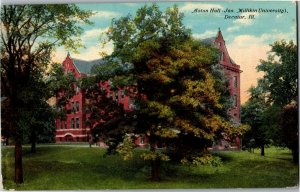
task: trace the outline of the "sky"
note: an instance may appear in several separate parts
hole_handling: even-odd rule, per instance
[[[241,103],[244,103],[249,97],[247,90],[252,86],[256,86],[257,78],[262,77],[263,74],[256,71],[256,66],[260,63],[260,59],[266,60],[268,52],[271,49],[269,45],[276,41],[283,40],[296,42],[296,3],[287,1],[281,2],[265,2],[258,1],[254,2],[171,2],[157,3],[162,11],[176,4],[181,12],[184,13],[184,25],[192,30],[192,35],[196,38],[202,39],[216,36],[220,27],[230,56],[240,67],[243,72],[241,74]],[[130,14],[134,16],[138,8],[142,7],[146,2],[140,3],[101,3],[77,4],[81,9],[88,10],[92,10],[95,14],[89,19],[95,23],[92,26],[82,25],[84,32],[81,37],[83,45],[86,47],[79,50],[79,54],[69,52],[72,58],[87,60],[99,59],[101,57],[99,52],[111,53],[113,49],[112,41],[103,47],[100,42],[100,37],[109,27],[113,18],[117,19],[123,16]],[[54,60],[62,63],[68,51],[63,48],[58,48],[54,56]],[[239,12],[240,9],[261,9],[273,9],[273,12]],[[225,19],[226,15],[231,16],[245,16],[245,19]],[[209,12],[211,7],[222,12],[213,13]],[[253,15],[255,19],[249,19],[249,15]],[[227,9],[233,10],[231,12],[223,12]],[[194,12],[196,8],[198,11]]]

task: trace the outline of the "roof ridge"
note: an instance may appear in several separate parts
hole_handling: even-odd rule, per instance
[[[102,58],[91,60],[87,61],[87,60],[72,58],[71,59],[75,67],[79,73],[84,74],[90,74],[91,72],[92,67],[98,64],[97,60],[98,62],[99,60],[99,64],[103,59]]]

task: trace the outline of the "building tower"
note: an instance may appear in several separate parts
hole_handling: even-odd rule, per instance
[[[233,102],[233,106],[230,110],[229,113],[231,117],[239,123],[241,122],[240,117],[240,74],[242,71],[240,70],[240,66],[233,61],[229,55],[229,54],[226,47],[225,41],[222,35],[220,28],[219,29],[216,37],[213,41],[213,45],[214,44],[216,48],[218,48],[220,52],[220,56],[219,63],[224,69],[224,71],[225,75],[228,80],[229,84],[228,88],[229,88],[230,95]]]

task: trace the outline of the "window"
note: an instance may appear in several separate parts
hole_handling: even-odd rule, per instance
[[[237,86],[237,76],[234,76],[233,79],[233,87],[236,88]]]
[[[65,125],[62,123],[64,122],[60,120],[60,129],[63,129],[63,125]]]
[[[233,102],[234,106],[237,106],[237,96],[235,95],[233,95]]]
[[[220,61],[223,61],[224,59],[224,53],[223,51],[220,55]]]
[[[72,118],[71,121],[71,128],[74,129],[74,118]]]
[[[75,106],[75,102],[71,102],[72,112],[75,112],[76,111]]]
[[[60,120],[57,120],[57,128],[60,129],[61,128],[60,123],[61,123]]]
[[[103,92],[107,90],[103,87],[100,88],[101,92]]]
[[[79,103],[80,102],[76,101],[75,112],[79,112]]]
[[[118,91],[115,91],[114,94],[114,99],[117,103],[118,101]]]
[[[144,144],[144,139],[143,135],[140,135],[140,144]]]
[[[79,128],[80,127],[80,123],[79,118],[76,118],[76,128]]]
[[[129,100],[128,104],[130,104],[128,106],[129,110],[138,110],[139,109],[139,105],[134,102],[136,101],[132,100]]]
[[[136,109],[135,108],[135,105],[132,103],[129,104],[129,109],[132,110]]]
[[[67,122],[65,120],[65,129],[67,129]]]
[[[121,100],[123,100],[125,96],[125,94],[124,90],[121,90],[120,92],[121,96]]]

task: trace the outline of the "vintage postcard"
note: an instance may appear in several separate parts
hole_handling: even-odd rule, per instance
[[[4,1],[1,7],[1,175],[3,190],[118,190],[179,189],[186,190],[195,189],[270,188],[299,190],[298,69],[298,14],[299,3],[294,1],[186,1],[90,2],[40,2]]]

